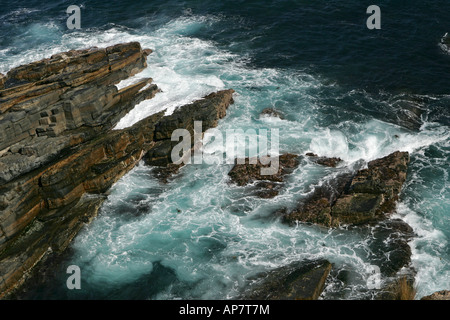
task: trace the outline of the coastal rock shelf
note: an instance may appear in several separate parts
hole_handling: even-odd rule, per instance
[[[12,69],[5,75],[0,75],[0,298],[4,298],[23,283],[34,266],[51,254],[63,252],[78,231],[95,216],[105,198],[104,193],[151,151],[145,162],[156,166],[164,159],[164,165],[170,163],[170,131],[177,128],[189,128],[193,121],[202,120],[204,130],[217,125],[217,120],[225,116],[227,107],[232,103],[233,90],[226,90],[211,94],[189,105],[180,107],[172,116],[165,117],[163,112],[152,115],[124,130],[112,130],[119,120],[137,104],[154,96],[160,91],[150,78],[141,79],[119,91],[116,84],[142,71],[147,65],[146,58],[152,51],[148,49],[143,50],[137,41],[103,48],[94,48],[64,52],[46,59]]]

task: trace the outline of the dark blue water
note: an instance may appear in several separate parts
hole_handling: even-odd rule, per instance
[[[113,24],[139,29],[144,26],[157,27],[190,11],[197,15],[207,15],[224,16],[223,21],[212,28],[205,27],[197,29],[194,36],[204,39],[212,40],[222,47],[237,53],[250,55],[253,64],[258,67],[276,67],[310,70],[351,86],[356,86],[375,92],[380,90],[411,91],[419,94],[446,93],[450,76],[448,72],[449,62],[441,53],[437,45],[440,39],[450,28],[450,22],[447,15],[450,9],[450,3],[446,1],[378,1],[382,14],[382,30],[369,31],[366,26],[366,4],[359,1],[163,1],[84,1],[79,3],[82,7],[82,29],[107,28]],[[33,23],[51,21],[64,29],[67,16],[65,10],[71,1],[53,1],[49,4],[38,1],[10,1],[0,7],[0,47],[5,48],[13,46],[20,50],[19,42],[31,47],[49,40],[29,35],[23,36],[23,28]]]
[[[155,50],[149,58],[149,67],[141,76],[151,76],[164,92],[151,101],[141,104],[121,121],[118,127],[125,127],[156,111],[174,108],[218,89],[232,88],[237,91],[236,102],[218,128],[280,128],[282,151],[302,153],[309,151],[331,156],[340,156],[349,166],[359,159],[370,160],[397,150],[411,151],[412,163],[397,215],[412,225],[419,236],[411,242],[420,296],[442,289],[449,289],[450,254],[447,244],[450,233],[449,147],[450,103],[450,57],[438,45],[442,36],[450,30],[450,1],[378,1],[381,11],[381,30],[368,30],[366,26],[368,4],[357,1],[153,1],[84,1],[80,3],[25,1],[3,3],[0,7],[0,72],[6,73],[12,67],[46,57],[60,51],[96,45],[104,46],[119,42],[136,41]],[[53,280],[53,284],[32,294],[32,298],[147,298],[154,299],[234,297],[245,288],[246,281],[257,271],[264,271],[299,259],[324,257],[362,277],[372,258],[364,250],[364,235],[335,232],[329,233],[307,227],[291,228],[257,218],[306,194],[309,187],[331,177],[334,173],[308,165],[294,174],[290,185],[278,199],[268,202],[246,196],[245,189],[234,189],[225,183],[228,167],[186,169],[185,175],[168,186],[161,186],[150,178],[151,168],[138,167],[120,181],[113,189],[97,220],[75,240],[67,263],[78,264],[83,269],[85,290],[81,293],[69,293],[61,282],[65,275]],[[81,30],[67,30],[65,9],[73,3],[81,7]],[[259,112],[266,107],[274,107],[286,113],[286,120],[258,119]],[[364,297],[361,290],[352,290],[341,297],[353,299]],[[323,298],[336,297],[331,283]],[[349,287],[360,288],[361,284],[355,280]],[[147,214],[136,217],[143,209]]]

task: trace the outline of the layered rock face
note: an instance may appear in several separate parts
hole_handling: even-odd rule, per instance
[[[170,130],[187,126],[193,121],[204,120],[204,129],[217,125],[217,120],[225,116],[227,107],[232,103],[232,89],[218,92],[187,106],[181,107],[170,117],[164,117],[163,111],[144,119],[129,128],[121,130],[111,130],[123,116],[141,101],[152,98],[159,90],[148,77],[118,91],[115,84],[141,71],[147,66],[146,59],[152,50],[142,50],[140,43],[127,43],[100,49],[75,50],[55,55],[50,58],[13,69],[1,78],[0,105],[0,298],[5,296],[24,281],[32,268],[51,252],[62,252],[84,224],[93,218],[105,198],[103,194],[121,177],[132,168],[151,150],[149,163],[156,165],[153,154],[165,159],[164,165],[170,163],[171,147],[160,148],[170,137]]]
[[[233,101],[233,96],[234,90],[225,90],[217,93],[213,93],[207,96],[203,99],[187,105],[174,111],[172,115],[164,117],[156,126],[155,131],[155,136],[154,140],[156,144],[154,148],[144,156],[145,163],[149,165],[165,166],[171,163],[171,151],[173,147],[179,143],[179,141],[171,141],[172,133],[178,129],[184,129],[189,132],[191,139],[191,146],[193,147],[195,142],[194,137],[196,133],[194,130],[194,121],[201,121],[202,131],[218,126],[218,120],[222,118],[226,115],[226,111],[228,107]]]

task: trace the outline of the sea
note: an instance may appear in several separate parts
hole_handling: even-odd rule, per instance
[[[150,115],[163,110],[169,114],[179,107],[218,90],[235,89],[234,102],[216,128],[222,133],[230,129],[279,130],[279,153],[304,154],[308,152],[344,160],[337,168],[322,167],[304,159],[289,177],[277,197],[265,200],[254,195],[253,185],[241,187],[231,183],[228,174],[233,165],[227,163],[186,165],[166,184],[156,179],[152,168],[141,162],[112,187],[96,218],[75,237],[64,258],[44,284],[28,289],[25,298],[35,300],[48,299],[211,300],[238,299],[259,274],[302,260],[328,259],[334,268],[319,299],[367,300],[375,297],[368,287],[371,266],[390,259],[373,248],[371,230],[345,227],[328,229],[306,224],[286,225],[273,213],[282,208],[291,209],[317,187],[345,172],[398,150],[410,152],[411,161],[407,178],[392,218],[403,220],[413,228],[415,236],[409,241],[418,299],[439,290],[450,289],[450,54],[440,46],[441,39],[450,29],[450,2],[446,0],[375,0],[368,2],[357,0],[287,0],[263,1],[163,0],[113,1],[86,0],[68,1],[2,1],[0,7],[0,72],[64,51],[134,41],[153,50],[146,69],[117,87],[123,86],[144,77],[151,77],[161,90],[153,99],[142,102],[121,119],[115,129],[125,128]],[[81,290],[69,290],[67,267],[77,265],[81,273]],[[371,4],[380,7],[380,29],[369,29],[366,22],[372,15],[366,10]],[[72,14],[66,10],[71,4],[80,7],[80,29],[69,29],[67,23]],[[259,115],[264,108],[274,108],[284,115],[283,119]],[[388,284],[389,277],[381,275],[380,281]]]

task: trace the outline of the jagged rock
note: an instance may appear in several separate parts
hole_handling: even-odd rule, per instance
[[[380,220],[384,218],[386,214],[392,213],[394,209],[402,187],[406,179],[407,170],[410,159],[408,152],[394,152],[386,157],[372,161],[368,163],[368,168],[358,171],[351,181],[349,187],[337,200],[332,209],[332,218],[338,220],[339,224],[357,224],[367,222],[373,220]]]
[[[328,227],[336,226],[332,218],[331,211],[332,206],[336,201],[336,199],[340,196],[351,177],[349,174],[341,174],[331,181],[327,181],[321,186],[316,187],[311,194],[304,200],[300,202],[296,209],[283,216],[283,221],[292,224],[298,221],[320,225]]]
[[[330,272],[332,267],[331,263],[325,260],[317,260],[315,261],[306,261],[296,262],[259,275],[243,297],[243,300],[317,300],[324,289],[325,282]]]
[[[450,291],[448,290],[443,290],[434,293],[428,296],[421,298],[421,300],[450,300]]]
[[[271,108],[266,108],[261,111],[260,116],[279,117],[277,118],[284,119],[284,115],[279,111],[275,109]]]
[[[156,85],[150,85],[152,80],[147,78],[118,91],[114,84],[146,68],[146,58],[138,42],[117,45],[102,49],[75,50],[55,55],[50,58],[15,68],[7,73],[4,91],[0,89],[0,150],[4,150],[0,162],[0,183],[6,183],[53,160],[55,156],[110,129],[130,110],[139,102],[153,97],[159,90]],[[29,158],[15,156],[19,150],[23,150]],[[41,138],[50,138],[43,142]],[[99,62],[103,67],[98,69]]]
[[[409,162],[409,153],[397,151],[386,157],[369,162],[367,169],[359,170],[354,176],[340,175],[334,181],[317,188],[311,195],[301,202],[298,208],[287,214],[283,219],[287,222],[292,223],[297,221],[314,223],[329,227],[348,224],[360,224],[382,220],[395,209],[395,205],[402,187],[406,179],[406,175]]]
[[[271,198],[277,195],[285,176],[293,171],[299,164],[299,159],[298,155],[286,153],[287,154],[280,155],[277,160],[275,158],[271,161],[278,161],[274,166],[278,167],[274,174],[263,174],[261,170],[264,168],[269,168],[272,164],[264,164],[257,158],[236,159],[234,166],[228,174],[232,182],[240,186],[244,186],[257,181],[262,181],[257,184],[258,190],[257,195],[263,198]]]
[[[142,79],[120,90],[114,85],[146,68],[146,58],[152,50],[142,50],[139,43],[132,42],[99,49],[74,50],[55,55],[50,58],[12,69],[6,75],[3,88],[0,93],[0,298],[5,297],[24,282],[31,269],[51,252],[62,252],[81,227],[94,216],[104,199],[103,194],[121,177],[137,164],[148,152],[152,152],[170,138],[172,126],[167,124],[180,120],[179,126],[187,126],[195,120],[203,120],[206,128],[217,125],[217,121],[225,116],[227,107],[232,101],[233,90],[226,90],[209,95],[201,100],[180,108],[174,113],[175,117],[164,117],[164,111],[150,116],[123,130],[111,130],[121,117],[142,100],[152,98],[159,90],[148,78]],[[170,157],[170,147],[164,157]]]
[[[318,164],[329,167],[336,167],[341,161],[342,163],[342,159],[337,157],[320,157],[317,155],[313,153],[306,153],[306,156],[308,156],[310,160]]]
[[[177,129],[184,129],[188,130],[191,136],[191,146],[194,146],[194,121],[201,121],[202,131],[203,132],[210,128],[216,127],[219,119],[225,117],[228,106],[233,103],[233,96],[234,90],[222,90],[208,95],[202,99],[176,109],[170,116],[166,116],[157,123],[155,127],[155,136],[154,140],[156,144],[154,148],[144,156],[144,160],[146,164],[156,166],[165,166],[172,162],[171,155],[172,148],[178,144],[178,141],[171,141],[172,133]]]

